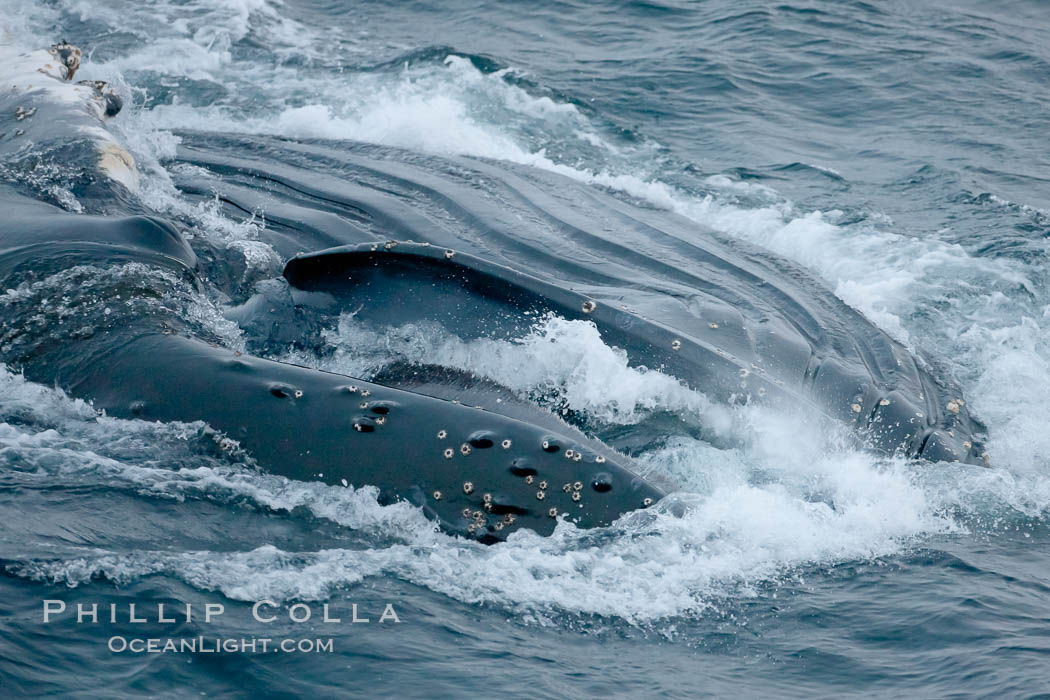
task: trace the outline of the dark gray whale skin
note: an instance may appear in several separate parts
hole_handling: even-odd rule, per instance
[[[547,429],[487,411],[343,376],[233,353],[198,340],[177,335],[147,335],[93,356],[96,371],[72,375],[61,383],[77,396],[89,396],[110,413],[149,420],[202,419],[240,443],[269,471],[298,479],[377,486],[383,503],[403,498],[420,507],[447,531],[494,543],[522,527],[549,535],[561,513],[582,527],[606,526],[625,512],[652,504],[664,494],[621,465],[625,458],[571,432]]]
[[[917,421],[926,402],[918,405],[902,393],[857,377],[831,359],[812,370],[811,392],[800,392],[782,380],[779,366],[766,367],[742,362],[741,337],[727,327],[722,346],[698,339],[636,313],[598,303],[590,297],[491,262],[430,244],[392,242],[346,246],[295,257],[286,265],[284,276],[294,288],[336,298],[359,319],[383,326],[440,317],[446,327],[459,337],[494,337],[523,320],[547,314],[594,322],[606,343],[627,349],[632,357],[643,357],[652,365],[714,394],[742,389],[762,396],[765,402],[787,408],[803,406],[852,421],[875,448],[935,460],[977,462],[978,453],[972,448],[955,451],[956,435]],[[936,396],[937,386],[917,375],[918,386]],[[303,297],[304,304],[315,302],[316,297]]]
[[[291,260],[285,274],[295,288],[327,290],[337,306],[379,326],[433,318],[461,336],[520,336],[534,321],[520,312],[550,310],[566,317],[594,321],[607,343],[627,349],[631,364],[663,369],[718,402],[769,404],[792,413],[816,413],[842,422],[866,445],[884,453],[918,459],[986,465],[985,431],[946,372],[934,372],[935,362],[917,357],[840,300],[803,268],[768,251],[696,224],[676,214],[614,197],[598,187],[530,167],[466,157],[431,156],[375,145],[185,132],[178,160],[207,171],[209,176],[181,175],[178,184],[188,196],[214,197],[216,186],[231,217],[258,211],[266,216],[265,240]],[[296,298],[307,308],[316,301],[304,294]],[[594,312],[583,312],[584,301],[595,302]]]
[[[418,505],[446,531],[493,543],[524,527],[548,535],[562,514],[583,528],[607,525],[624,513],[653,504],[665,492],[635,475],[625,458],[565,426],[539,425],[446,400],[303,367],[251,357],[186,334],[194,332],[176,314],[134,315],[72,338],[66,334],[67,325],[56,317],[34,334],[25,320],[40,311],[11,303],[3,317],[4,359],[32,380],[58,386],[115,416],[153,420],[202,420],[241,444],[265,470],[296,479],[377,486],[383,503],[403,499]],[[191,281],[196,277],[197,258],[173,225],[148,216],[111,217],[70,214],[52,206],[0,189],[6,217],[0,228],[0,279],[6,288],[30,285],[66,270],[142,262],[147,278],[151,269],[162,269]]]

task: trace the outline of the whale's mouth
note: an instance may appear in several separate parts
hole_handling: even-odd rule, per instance
[[[139,296],[157,296],[145,279],[128,289],[120,273],[107,282],[116,297],[130,297],[106,323],[107,333],[83,332],[72,349],[53,342],[55,327],[41,335],[12,336],[8,358],[36,380],[56,383],[115,415],[154,420],[205,421],[247,450],[264,469],[296,478],[376,486],[383,502],[410,501],[446,529],[492,544],[523,527],[548,535],[562,517],[581,527],[606,527],[630,511],[655,505],[674,485],[649,483],[627,457],[587,434],[587,423],[550,427],[528,415],[509,416],[499,397],[513,378],[498,376],[472,389],[478,403],[412,391],[281,363],[288,348],[319,350],[325,328],[347,313],[381,331],[434,322],[462,341],[508,342],[533,330],[538,320],[553,318],[595,329],[606,347],[620,348],[637,367],[653,368],[714,404],[794,410],[842,422],[869,447],[892,455],[981,464],[985,459],[981,426],[969,413],[958,389],[938,380],[903,348],[792,265],[670,214],[643,210],[556,174],[529,184],[520,173],[482,161],[397,165],[405,153],[352,144],[333,158],[331,144],[185,134],[178,157],[191,166],[177,184],[190,197],[222,186],[227,207],[268,212],[260,243],[287,261],[281,278],[230,277],[229,252],[185,236],[169,222],[133,217],[67,215],[10,195],[14,216],[5,237],[10,249],[3,261],[9,286],[95,265],[131,264],[132,278],[151,265],[162,268],[161,289],[173,275],[243,302],[225,312],[246,337],[225,350],[199,324],[164,304],[145,314]],[[136,162],[104,127],[121,102],[102,80],[69,84],[83,54],[65,42],[45,53],[7,57],[13,76],[35,60],[57,59],[59,68],[24,77],[26,90],[12,92],[20,122],[42,110],[72,123],[87,148],[97,150],[96,172],[127,194],[138,188]],[[532,213],[515,217],[463,188],[483,180],[503,207]],[[571,207],[550,214],[551,188],[577,196]],[[453,164],[462,171],[438,182],[425,169]],[[81,195],[100,199],[100,192],[82,186]],[[30,122],[46,137],[52,124]],[[261,361],[241,349],[275,358]]]
[[[372,65],[366,73],[392,82],[373,112],[342,114],[308,104],[230,117],[217,91],[201,106],[121,90],[120,67],[86,64],[75,75],[92,94],[90,111],[76,113],[96,124],[49,170],[48,139],[5,135],[5,237],[40,231],[44,238],[3,248],[3,359],[27,378],[93,400],[103,417],[79,403],[4,374],[11,395],[33,394],[8,405],[11,425],[23,420],[47,457],[17,445],[19,457],[64,480],[64,448],[93,466],[88,487],[190,501],[184,512],[240,508],[305,525],[333,551],[316,554],[316,539],[237,539],[248,555],[228,556],[214,541],[199,572],[186,558],[150,554],[91,558],[78,570],[37,563],[21,568],[32,576],[141,576],[188,567],[195,583],[236,595],[237,566],[294,567],[304,579],[323,569],[317,595],[356,581],[350,569],[401,576],[462,600],[650,618],[689,612],[710,591],[735,591],[807,565],[889,554],[930,533],[952,532],[968,504],[950,482],[976,483],[967,464],[985,464],[985,439],[967,383],[958,388],[949,369],[925,362],[889,312],[834,276],[783,241],[814,237],[813,249],[847,244],[850,224],[794,211],[772,191],[716,176],[692,192],[612,167],[648,146],[614,139],[577,103],[531,94],[528,82],[472,56],[414,56],[405,72]],[[493,110],[563,129],[582,150],[568,158],[482,117]],[[58,437],[22,404],[30,400],[59,406]],[[13,213],[26,198],[49,212],[20,229]],[[633,603],[629,592],[652,588],[662,599],[655,613]],[[39,109],[12,127],[50,136]],[[136,443],[135,431],[156,431],[160,453]],[[210,91],[209,80],[182,76],[163,87],[177,95],[184,79]],[[444,107],[459,132],[424,114]],[[930,256],[951,268],[955,250],[936,248]],[[284,547],[310,552],[287,565]],[[468,96],[493,102],[471,113]],[[117,95],[128,105],[112,121]],[[124,150],[97,149],[109,137]],[[121,166],[139,179],[120,180]],[[677,584],[666,574],[688,571]]]
[[[771,697],[1041,695],[1050,685],[1047,603],[1050,591],[1050,141],[1047,137],[1050,14],[1046,3],[620,0],[386,2],[366,0],[0,0],[0,700],[17,696],[510,696]]]

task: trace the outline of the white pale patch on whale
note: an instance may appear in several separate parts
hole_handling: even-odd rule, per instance
[[[139,183],[138,174],[133,157],[124,147],[117,143],[113,142],[100,146],[99,169],[112,179],[122,184],[131,191],[137,191]]]

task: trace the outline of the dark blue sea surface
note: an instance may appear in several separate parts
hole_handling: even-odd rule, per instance
[[[347,315],[325,333],[325,352],[308,353],[276,338],[264,350],[270,357],[359,376],[374,376],[395,362],[425,362],[474,372],[632,452],[646,470],[678,483],[686,512],[661,514],[644,536],[560,527],[550,539],[524,534],[491,547],[436,532],[412,505],[379,503],[374,492],[260,474],[245,455],[219,450],[207,425],[119,420],[3,367],[0,379],[0,696],[118,697],[463,696],[1032,697],[1050,693],[1050,395],[1050,6],[1037,1],[977,2],[372,2],[273,0],[0,0],[2,40],[32,50],[64,38],[85,48],[83,76],[116,84],[128,103],[111,127],[139,162],[141,206],[187,227],[210,283],[179,301],[180,313],[234,349],[250,341],[226,313],[265,280],[279,276],[283,260],[260,234],[281,224],[231,173],[201,163],[249,149],[274,171],[290,162],[293,141],[330,144],[330,154],[296,161],[330,182],[341,176],[340,144],[425,171],[430,183],[466,181],[463,162],[476,162],[538,187],[553,172],[648,211],[675,213],[803,265],[841,299],[964,388],[968,407],[987,424],[989,468],[884,457],[798,426],[791,416],[746,407],[725,416],[668,375],[639,368],[584,323],[547,318],[515,342],[469,340],[423,324],[378,334]],[[113,637],[331,640],[332,650],[170,653],[110,651]],[[0,171],[71,211],[108,209],[83,200],[57,164],[41,161],[33,171]],[[69,290],[45,286],[5,291],[0,308],[41,303],[41,325],[65,314]],[[76,604],[98,605],[100,623],[75,623]],[[44,600],[64,600],[66,612],[43,623]],[[276,616],[270,623],[252,618],[258,600]],[[416,190],[395,190],[393,176],[381,186],[405,202]],[[524,205],[514,212],[526,237],[531,220]],[[224,604],[223,615],[204,622],[206,604]],[[129,623],[129,604],[149,621]],[[389,604],[400,622],[379,620]]]

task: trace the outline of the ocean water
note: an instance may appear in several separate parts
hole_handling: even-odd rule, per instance
[[[258,282],[279,275],[283,257],[268,241],[278,218],[206,166],[207,155],[248,144],[276,167],[294,156],[291,143],[324,139],[422,164],[437,182],[463,182],[464,162],[529,178],[555,173],[653,212],[670,211],[802,264],[837,296],[963,387],[968,406],[988,425],[990,468],[916,462],[872,454],[768,409],[728,411],[658,371],[641,369],[584,323],[548,318],[515,342],[466,340],[428,326],[395,329],[399,343],[345,319],[326,331],[323,353],[272,343],[268,355],[363,376],[396,362],[421,360],[478,372],[610,439],[628,441],[645,469],[678,483],[684,510],[606,533],[561,526],[550,539],[523,534],[491,548],[438,533],[409,504],[379,505],[374,492],[259,474],[244,455],[219,452],[207,426],[100,418],[90,406],[4,368],[0,383],[0,695],[163,696],[538,696],[957,697],[1050,694],[1050,147],[1047,143],[1050,11],[1043,3],[685,2],[390,3],[251,0],[62,0],[32,4],[0,0],[1,27],[28,49],[66,39],[85,48],[84,76],[116,84],[128,104],[111,125],[141,166],[141,207],[179,220],[215,262],[211,287],[195,291],[180,312],[232,348],[254,342],[222,314]],[[331,652],[139,654],[107,648],[112,636],[333,639]],[[120,607],[113,625],[41,620],[44,599]],[[40,194],[73,210],[94,205],[41,165]],[[158,623],[155,603],[197,610],[194,620]],[[273,600],[277,621],[257,623],[250,612],[256,600]],[[287,608],[300,603],[312,611],[310,622],[292,623]],[[226,608],[212,624],[198,618],[209,602]],[[138,602],[151,621],[130,623],[127,605]],[[316,157],[308,165],[333,178],[339,167]],[[395,606],[400,622],[378,622],[387,604]],[[321,622],[325,603],[342,623]],[[26,299],[7,291],[4,307]]]

